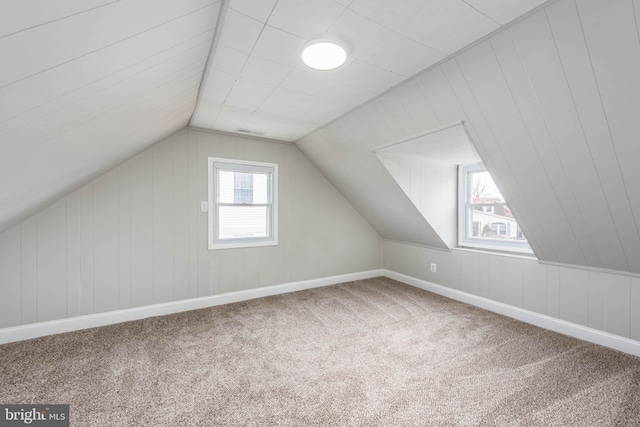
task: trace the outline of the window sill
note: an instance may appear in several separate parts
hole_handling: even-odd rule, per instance
[[[249,248],[260,247],[273,246],[277,246],[279,242],[272,240],[266,241],[243,241],[223,243],[210,243],[208,247],[209,250],[230,249]]]
[[[451,249],[454,250],[490,254],[525,259],[532,259],[536,260],[538,259],[532,251],[524,250],[511,250],[502,248],[484,247],[468,246],[464,245]]]

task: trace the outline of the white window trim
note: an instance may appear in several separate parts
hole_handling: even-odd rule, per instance
[[[242,160],[213,157],[208,157],[208,250],[269,246],[274,246],[278,245],[278,165],[274,163],[270,163]],[[271,181],[270,185],[271,197],[271,214],[269,217],[268,229],[270,230],[270,236],[263,238],[257,238],[235,239],[232,241],[220,241],[216,239],[218,226],[217,219],[217,214],[219,206],[217,202],[217,180],[216,171],[219,166],[226,166],[233,170],[239,171],[244,170],[250,172],[267,171],[271,173]]]
[[[533,251],[527,241],[526,242],[498,239],[466,237],[470,235],[469,231],[472,226],[472,219],[467,217],[467,197],[469,186],[469,173],[484,171],[488,169],[481,163],[473,165],[458,165],[458,247],[463,248],[469,248],[502,252],[508,252],[533,255]]]

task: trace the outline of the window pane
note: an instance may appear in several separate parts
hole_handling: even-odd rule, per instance
[[[218,190],[218,201],[221,203],[234,203],[234,172],[221,170],[218,172],[219,176],[218,183],[219,187]]]
[[[219,170],[219,179],[218,202],[232,204],[266,204],[270,203],[269,196],[269,183],[270,175],[265,173],[239,172]]]
[[[266,173],[254,173],[253,176],[253,203],[258,204],[266,204],[270,203],[269,196],[269,181],[270,175]]]
[[[471,226],[469,230],[469,237],[496,239],[504,239],[526,241],[526,239],[513,216],[507,206],[496,206],[496,213],[492,213],[483,211],[482,207],[470,207],[471,217]]]
[[[229,239],[256,238],[269,237],[267,225],[268,221],[269,208],[265,206],[219,206],[219,221],[218,240]]]
[[[493,180],[487,171],[483,171],[481,172],[476,172],[470,173],[470,181],[469,202],[474,203],[505,203],[504,199],[497,188]]]
[[[242,204],[240,203],[253,204],[253,173],[246,173],[234,172],[234,203]]]
[[[464,224],[464,229],[460,230],[460,245],[463,246],[532,253],[526,238],[488,171],[481,164],[463,166],[460,191],[464,191],[462,198],[466,206],[460,212],[465,217],[461,219],[461,224]]]

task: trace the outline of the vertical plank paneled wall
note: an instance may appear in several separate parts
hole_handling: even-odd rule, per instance
[[[542,264],[535,258],[511,256],[485,252],[455,249],[449,252],[404,243],[384,241],[384,268],[396,272],[530,311],[627,338],[640,341],[640,289],[640,277],[603,271],[590,270],[576,266],[566,266]],[[437,263],[437,273],[430,272],[430,263]]]
[[[457,166],[430,161],[426,159],[418,157],[378,154],[379,159],[388,171],[446,244],[450,247],[457,247]]]
[[[294,145],[262,141],[185,129],[160,142],[50,206],[0,236],[0,328],[22,325],[141,306],[380,268],[382,264],[382,242],[379,236]],[[200,200],[207,200],[207,160],[211,156],[279,163],[279,245],[271,247],[207,251],[207,214],[200,212]]]

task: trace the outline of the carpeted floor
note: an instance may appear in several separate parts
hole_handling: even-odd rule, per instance
[[[391,426],[507,425],[540,426],[640,425],[640,359],[547,331],[454,301],[384,278],[376,278],[189,312],[0,346],[0,403],[70,403],[72,426]]]

